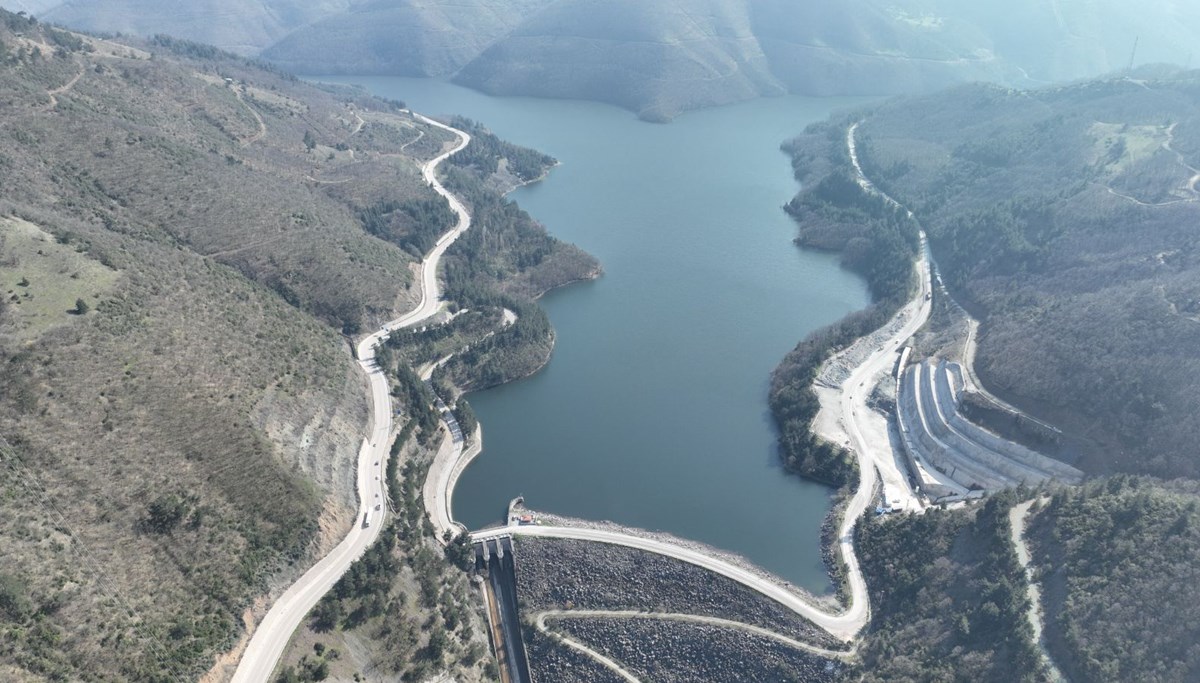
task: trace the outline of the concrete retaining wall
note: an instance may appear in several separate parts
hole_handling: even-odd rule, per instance
[[[921,380],[918,388],[923,411],[932,434],[952,452],[971,464],[971,468],[992,481],[978,483],[986,488],[1000,488],[1017,485],[1023,481],[1034,483],[1042,477],[1009,462],[1002,456],[974,443],[950,427],[945,408],[938,400],[933,381],[933,368],[927,364],[922,364]]]
[[[901,386],[903,399],[898,400],[897,405],[902,407],[902,424],[909,426],[904,440],[919,454],[921,458],[966,487],[1001,488],[1007,485],[1006,481],[962,455],[939,437],[933,426],[936,422],[936,416],[930,414],[920,388],[925,384],[924,377],[925,365],[918,364],[911,367],[905,372]]]
[[[950,426],[970,440],[1043,474],[1047,477],[1075,483],[1082,479],[1082,472],[1073,467],[1008,440],[966,419],[959,411],[963,384],[961,365],[941,362],[935,371],[934,379],[939,401],[943,406],[954,406],[948,417]]]
[[[910,461],[919,458],[933,465],[962,485],[994,489],[1006,488],[1023,483],[1034,485],[1049,479],[1076,482],[1082,478],[1082,473],[1070,466],[1003,439],[997,435],[965,419],[958,411],[963,384],[962,366],[940,362],[936,366],[926,361],[907,368],[898,379],[897,414],[901,430],[901,439]]]

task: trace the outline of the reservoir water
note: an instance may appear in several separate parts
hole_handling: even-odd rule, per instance
[[[626,111],[598,103],[490,97],[436,80],[348,76],[337,80],[359,84],[429,115],[461,114],[480,121],[504,139],[549,153],[562,162],[544,182],[516,191],[510,196],[554,234],[598,256],[606,272],[602,279],[553,291],[542,300],[558,336],[549,366],[531,378],[468,397],[484,428],[484,453],[465,471],[454,494],[454,516],[473,529],[500,521],[508,500],[522,493],[532,509],[664,531],[737,552],[798,585],[821,594],[830,590],[819,548],[820,526],[831,504],[830,490],[784,473],[778,462],[775,428],[766,403],[770,371],[803,336],[869,303],[864,282],[839,267],[835,256],[801,250],[791,243],[797,228],[780,208],[798,190],[780,143],[834,111],[868,102],[860,98],[773,98],[686,114],[668,125],[643,123]]]

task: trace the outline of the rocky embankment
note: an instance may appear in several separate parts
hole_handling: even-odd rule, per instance
[[[824,683],[834,680],[840,664],[796,649],[765,637],[715,625],[676,622],[650,619],[589,618],[585,619],[563,619],[551,622],[550,627],[584,643],[616,661],[641,680],[659,683],[691,683],[697,681],[712,683],[739,683],[745,681]]]
[[[630,610],[712,616],[762,627],[816,646],[836,648],[838,644],[825,633],[787,608],[735,582],[692,565],[643,551],[605,544],[580,541],[521,538],[516,549],[518,591],[526,616],[544,610]]]
[[[533,678],[537,681],[551,681],[557,683],[627,683],[622,677],[596,660],[572,648],[557,643],[555,636],[540,632],[532,628],[526,628],[525,633],[526,646]]]

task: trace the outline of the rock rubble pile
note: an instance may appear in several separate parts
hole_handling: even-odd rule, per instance
[[[826,683],[835,679],[839,664],[758,635],[720,626],[649,619],[590,618],[586,619],[561,619],[548,625],[617,661],[640,680],[658,683],[743,683],[747,681],[811,683]]]
[[[680,613],[717,617],[762,627],[816,646],[833,648],[838,646],[832,638],[789,609],[732,580],[693,565],[644,551],[600,543],[570,540],[522,538],[516,550],[518,593],[526,619],[539,611],[575,609]]]

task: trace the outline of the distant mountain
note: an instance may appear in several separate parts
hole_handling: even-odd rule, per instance
[[[368,0],[352,9],[300,29],[265,50],[262,57],[301,73],[361,73],[448,77],[477,58],[493,44],[509,35],[535,12],[555,3],[551,0],[468,0],[423,2],[419,0]]]
[[[603,100],[629,108],[648,118],[668,118],[684,110],[784,92],[811,94],[887,94],[930,90],[956,82],[987,80],[1019,85],[1082,78],[1126,67],[1130,61],[1187,63],[1200,39],[1200,5],[1182,0],[1096,0],[1086,3],[1034,0],[965,3],[948,0],[847,0],[835,3],[808,0],[418,0],[213,0],[203,3],[169,3],[152,0],[4,0],[37,11],[45,19],[91,30],[171,34],[208,42],[242,54],[257,54],[296,72],[384,74],[448,78],[486,92]]]
[[[205,0],[201,2],[183,2],[174,0],[3,0],[0,4],[13,11],[27,10],[44,20],[94,32],[127,34],[147,36],[160,33],[202,42],[242,55],[254,55],[299,28],[346,11],[364,0]]]
[[[849,6],[831,8],[822,3],[781,0],[681,0],[669,3],[649,3],[636,0],[528,0],[507,3],[509,11],[495,12],[496,2],[474,0],[466,6],[405,0],[377,0],[299,30],[263,52],[263,57],[304,73],[386,73],[453,78],[457,82],[491,93],[603,100],[629,108],[647,118],[666,119],[688,109],[789,92],[820,94],[905,92],[973,79],[1016,80],[1023,74],[991,55],[990,42],[980,31],[947,30],[935,20],[908,19],[906,14],[876,8],[862,0]]]
[[[62,0],[5,0],[0,6],[12,12],[23,12],[39,14],[46,10],[62,4]]]

